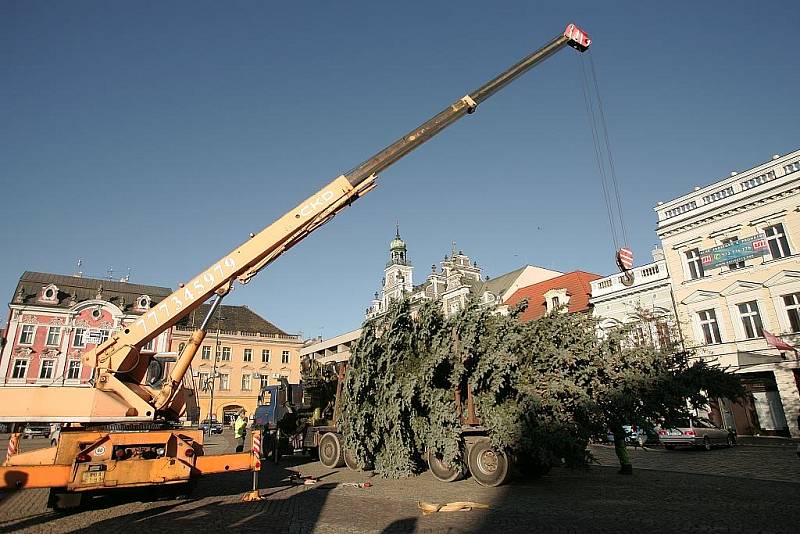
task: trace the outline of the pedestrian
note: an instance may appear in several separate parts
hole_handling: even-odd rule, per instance
[[[246,415],[244,410],[240,411],[234,424],[234,432],[237,443],[236,452],[243,452],[246,433],[247,431],[247,418],[244,416]]]

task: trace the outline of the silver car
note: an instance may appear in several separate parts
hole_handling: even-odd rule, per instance
[[[673,449],[678,446],[702,447],[710,451],[713,446],[720,445],[731,447],[735,445],[735,434],[727,429],[721,428],[709,420],[700,417],[681,420],[676,427],[668,428],[663,428],[658,431],[660,441],[666,449]]]

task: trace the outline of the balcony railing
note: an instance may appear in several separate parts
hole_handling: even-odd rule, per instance
[[[646,283],[667,278],[666,267],[662,260],[657,262],[638,267],[632,270],[634,281],[632,286],[627,286],[623,284],[624,276],[620,274],[614,275],[591,282],[592,294],[592,298],[622,290],[628,287],[633,287]]]

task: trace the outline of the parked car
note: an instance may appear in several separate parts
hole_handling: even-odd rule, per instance
[[[24,429],[22,433],[22,437],[25,438],[42,437],[47,438],[50,436],[51,428],[49,424],[40,424],[35,423],[31,424],[27,424]]]
[[[207,420],[209,419],[203,421],[199,424],[198,428],[204,432],[209,432],[209,424],[211,428],[211,434],[223,434],[223,427],[222,423],[216,420]]]
[[[659,443],[659,436],[654,429],[647,428],[635,425],[624,425],[623,429],[625,432],[625,441],[629,444],[636,444],[643,447],[647,443]],[[613,443],[614,439],[614,434],[609,430],[606,437],[608,441]]]
[[[676,427],[659,429],[659,440],[665,448],[671,450],[678,446],[702,447],[709,451],[714,445],[721,445],[731,447],[735,445],[735,434],[731,431],[718,426],[708,419],[698,417],[694,417],[677,422]]]

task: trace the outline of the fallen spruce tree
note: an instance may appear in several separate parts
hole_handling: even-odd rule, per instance
[[[688,414],[688,406],[699,407],[707,403],[707,395],[734,398],[740,394],[739,380],[722,370],[697,363],[691,366],[687,355],[670,347],[659,350],[650,345],[632,346],[624,329],[599,339],[593,318],[584,314],[550,313],[539,319],[524,323],[518,319],[525,303],[503,316],[472,301],[460,313],[445,319],[438,303],[425,303],[413,312],[409,300],[397,300],[382,317],[365,322],[362,334],[353,347],[344,391],[341,427],[345,444],[361,467],[372,467],[379,475],[395,478],[417,474],[426,468],[426,455],[431,452],[446,465],[466,472],[465,437],[453,392],[471,390],[476,414],[487,431],[493,447],[514,459],[520,471],[540,474],[556,463],[574,467],[586,466],[590,459],[586,449],[591,436],[613,431],[622,472],[630,472],[630,463],[625,446],[623,425],[659,422],[667,424]]]

